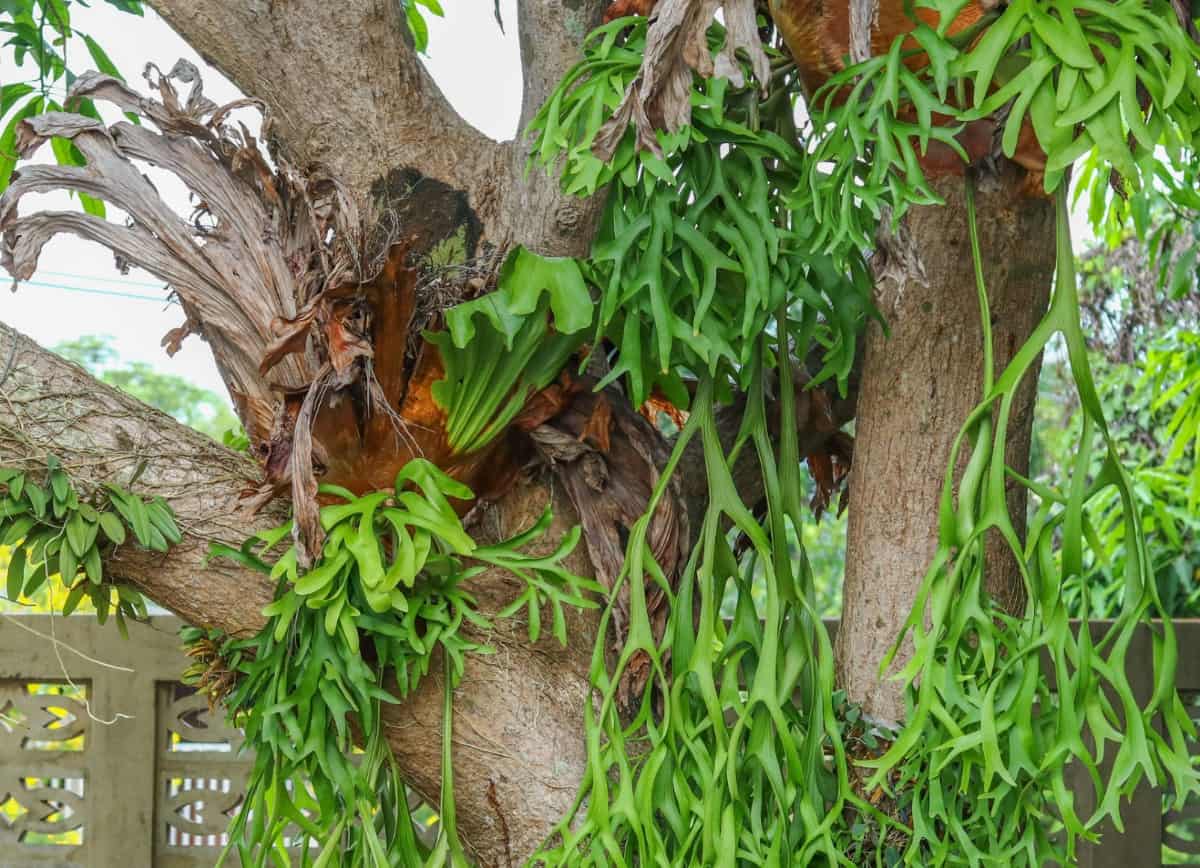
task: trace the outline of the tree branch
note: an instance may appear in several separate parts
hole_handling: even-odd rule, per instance
[[[0,322],[0,353],[13,361],[0,391],[0,464],[42,471],[47,457],[54,454],[84,491],[106,482],[134,486],[141,493],[165,497],[175,511],[185,539],[167,555],[122,546],[106,571],[132,582],[192,623],[241,635],[256,631],[263,621],[259,611],[272,597],[270,584],[263,577],[223,561],[204,564],[211,541],[237,545],[247,534],[247,525],[239,507],[239,492],[259,474],[256,464],[246,456],[232,452],[160,412],[93,379],[83,369],[37,346],[34,342]],[[260,519],[264,524],[283,515],[277,511]]]
[[[494,238],[523,244],[544,255],[581,256],[588,252],[605,199],[604,194],[585,199],[561,194],[558,177],[535,168],[526,173],[529,151],[523,131],[568,70],[581,59],[583,38],[600,22],[606,0],[571,0],[559,3],[554,0],[519,0],[518,17],[524,88],[518,138],[508,145],[507,178],[495,200],[495,209],[481,215],[489,226],[487,234]]]
[[[482,181],[500,153],[500,148],[456,114],[416,55],[401,4],[394,0],[149,0],[149,4],[196,50],[247,94],[263,100],[271,109],[270,135],[279,142],[290,162],[305,169],[320,164],[346,184],[362,206],[374,186],[396,168],[404,168],[468,188]]]
[[[317,164],[351,191],[371,223],[390,210],[401,234],[413,233],[413,223],[438,222],[436,242],[466,224],[469,248],[482,238],[499,245],[522,244],[545,255],[581,255],[588,250],[604,197],[585,200],[561,195],[557,177],[525,170],[528,149],[522,139],[497,145],[456,115],[414,52],[400,4],[394,0],[162,0],[148,2],[209,62],[247,93],[271,107],[268,133],[291,163],[305,170]],[[521,130],[578,58],[584,37],[600,20],[605,0],[580,0],[562,5],[548,0],[521,0],[519,22],[524,83]],[[428,244],[421,226],[416,226],[419,254]],[[433,221],[429,214],[449,215],[449,220]]]
[[[106,573],[129,583],[191,623],[243,636],[257,632],[266,623],[260,612],[274,594],[269,578],[224,561],[206,559],[211,541],[239,545],[253,526],[267,526],[284,518],[280,510],[248,521],[238,495],[259,472],[253,461],[104,384],[0,323],[0,358],[14,360],[0,386],[0,465],[42,470],[48,455],[55,454],[83,490],[108,482],[129,485],[143,495],[163,495],[174,509],[185,540],[164,555],[124,545],[106,566]],[[552,638],[530,646],[521,620],[506,620],[480,639],[498,650],[492,657],[472,655],[455,697],[454,744],[456,799],[460,829],[482,865],[507,865],[506,846],[521,860],[533,851],[570,807],[586,764],[582,714],[589,695],[588,671],[597,625],[595,612],[568,611],[569,648],[563,650]],[[384,705],[384,724],[405,780],[430,801],[436,801],[440,776],[441,684],[434,674],[401,706]],[[531,525],[553,496],[556,518],[547,538],[556,541],[577,519],[566,497],[537,482],[519,485],[486,513],[477,535],[510,535]],[[485,614],[492,614],[515,597],[515,582],[507,573],[489,572],[476,578],[471,588]],[[569,568],[586,573],[590,567],[580,546]]]
[[[934,180],[934,189],[945,204],[912,208],[904,218],[905,248],[919,252],[921,279],[913,279],[904,256],[889,261],[886,246],[877,251],[875,300],[889,331],[872,322],[860,340],[864,358],[856,431],[855,469],[852,474],[841,626],[835,647],[838,685],[875,717],[901,721],[906,713],[903,683],[881,675],[879,667],[910,612],[927,567],[938,549],[939,529],[936,518],[952,444],[979,399],[979,373],[984,365],[982,329],[977,300],[962,289],[975,281],[965,213],[965,187],[962,178],[946,177]],[[1054,214],[1050,200],[1026,195],[1026,173],[1003,160],[992,183],[979,189],[978,232],[989,302],[996,377],[1003,371],[1034,330],[1046,309],[1055,265]],[[1017,563],[998,531],[988,531],[984,583],[989,595],[1012,614],[1023,611],[1025,589]],[[1028,471],[1039,359],[1025,375],[1011,407],[1005,448],[1007,465],[1022,474]],[[1026,514],[1025,486],[1013,485],[1007,488],[1008,511],[1020,527]],[[909,641],[897,653],[891,672],[902,670],[913,652]],[[970,456],[964,449],[955,473],[961,475]]]
[[[577,0],[563,3],[552,0],[518,0],[518,26],[523,72],[524,87],[520,125],[523,131],[563,77],[581,59],[581,46],[587,34],[600,24],[606,0]]]

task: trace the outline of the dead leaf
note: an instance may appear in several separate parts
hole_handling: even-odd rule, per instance
[[[558,415],[569,405],[573,397],[582,390],[582,386],[571,378],[568,371],[560,372],[559,380],[536,393],[528,401],[512,422],[513,427],[524,432],[531,431]]]
[[[694,73],[704,77],[723,76],[739,87],[746,85],[737,53],[740,49],[749,58],[753,72],[764,92],[770,77],[770,65],[758,34],[754,0],[658,0],[647,32],[645,53],[640,72],[614,114],[598,132],[593,145],[593,152],[602,160],[610,160],[631,121],[636,131],[636,146],[661,156],[656,134],[658,130],[673,132],[690,123],[692,79]],[[726,25],[726,38],[715,62],[709,49],[707,31],[719,10]]]
[[[406,386],[405,362],[408,348],[409,332],[415,310],[417,270],[407,267],[408,247],[402,243],[389,248],[384,266],[380,274],[362,288],[363,294],[370,303],[374,314],[372,325],[372,341],[374,353],[374,373],[384,394],[392,406],[399,406],[403,399]]]
[[[806,457],[814,483],[814,491],[810,504],[815,517],[819,520],[823,512],[828,506],[835,488],[832,460],[828,453],[822,452],[808,453]]]
[[[313,462],[313,421],[325,396],[326,382],[333,373],[331,364],[325,363],[305,395],[296,417],[291,440],[289,468],[291,479],[294,522],[292,534],[297,546],[298,561],[302,567],[308,567],[319,555],[324,541],[324,532],[320,522],[317,498],[318,489]]]
[[[653,10],[658,0],[613,0],[606,9],[603,18],[603,23],[608,23],[618,18],[632,16],[648,16]]]
[[[674,405],[662,392],[656,385],[648,398],[639,409],[639,413],[653,425],[657,426],[659,413],[666,414],[676,428],[682,429],[687,421],[688,414]]]
[[[172,357],[180,351],[183,342],[187,337],[195,332],[196,323],[189,318],[181,325],[168,331],[161,340],[160,345],[164,347],[169,357]]]
[[[432,398],[432,387],[434,383],[444,378],[445,372],[438,349],[427,342],[422,341],[400,411],[402,417],[416,424],[432,429],[443,430],[445,422],[445,413]]]
[[[304,312],[292,319],[276,318],[271,322],[271,330],[277,337],[267,345],[259,365],[259,373],[263,376],[288,355],[305,351],[310,330],[317,313],[317,305],[310,305]]]
[[[561,413],[529,434],[539,454],[563,484],[580,519],[585,544],[599,582],[611,589],[623,566],[627,534],[644,514],[651,494],[668,457],[666,444],[656,429],[631,408],[619,392],[593,393],[593,379],[583,378],[584,387]],[[686,511],[681,503],[678,479],[673,479],[652,517],[646,538],[656,562],[669,582],[676,582],[685,559],[685,547],[689,538]],[[639,659],[627,666],[618,689],[618,702],[624,712],[639,704],[653,670],[648,659]],[[628,582],[619,591],[612,612],[612,633],[608,647],[616,653],[624,646],[630,623],[630,592]],[[664,591],[648,574],[642,577],[646,590],[647,610],[655,637],[661,637],[669,613]],[[601,419],[609,416],[608,452],[602,453],[592,437],[584,436],[593,419]],[[609,409],[596,410],[601,398]]]
[[[84,156],[85,166],[24,165],[0,199],[0,227],[5,237],[0,262],[19,281],[32,274],[43,246],[55,235],[69,232],[109,247],[123,264],[141,266],[164,281],[181,302],[189,320],[185,330],[172,330],[163,345],[173,353],[187,332],[203,332],[226,382],[241,393],[240,407],[271,407],[279,399],[259,368],[265,362],[276,381],[290,388],[312,381],[314,364],[270,332],[272,320],[293,321],[308,300],[358,271],[358,214],[349,198],[328,193],[338,186],[322,175],[303,176],[281,161],[270,163],[244,125],[227,123],[231,110],[262,104],[246,99],[220,106],[205,96],[195,66],[180,61],[166,74],[149,65],[145,73],[158,98],[143,96],[118,79],[92,71],[77,78],[70,91],[68,105],[85,98],[108,103],[145,121],[139,126],[122,119],[110,127],[83,115],[55,112],[26,119],[17,130],[17,146],[26,158],[51,137],[69,140]],[[19,213],[18,204],[25,195],[66,188],[118,204],[129,220],[120,224],[82,213]],[[189,221],[164,203],[141,167],[146,162],[182,180],[199,205]],[[241,417],[247,430],[263,435],[261,409],[255,418]],[[309,186],[322,190],[321,208],[308,197]],[[176,83],[189,86],[182,94]]]
[[[351,331],[346,325],[343,319],[336,315],[331,317],[325,326],[326,348],[329,361],[335,371],[344,378],[350,374],[354,364],[360,359],[373,357],[373,349],[365,339]]]

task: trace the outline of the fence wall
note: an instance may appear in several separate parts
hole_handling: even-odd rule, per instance
[[[180,650],[177,619],[156,617],[148,624],[130,624],[130,641],[123,640],[112,625],[101,627],[92,618],[34,616],[5,619],[0,625],[0,800],[7,792],[7,810],[0,817],[0,867],[48,866],[82,868],[213,866],[221,846],[221,835],[238,800],[249,762],[234,755],[241,734],[225,728],[221,714],[209,715],[206,703],[176,681],[188,662]]]
[[[176,681],[188,662],[181,652],[176,618],[153,618],[149,624],[130,624],[130,640],[124,641],[112,626],[99,627],[91,617],[18,616],[0,621],[0,868],[118,868],[212,866],[223,843],[222,833],[240,798],[250,761],[237,755],[241,734],[224,726],[221,714],[210,715],[205,702]],[[1164,792],[1145,786],[1125,810],[1126,834],[1108,830],[1101,846],[1084,847],[1079,865],[1092,868],[1200,863],[1200,802],[1179,813],[1164,813]],[[1177,623],[1181,644],[1179,683],[1194,717],[1200,720],[1200,621]],[[1130,651],[1131,676],[1149,696],[1149,635],[1143,635]]]

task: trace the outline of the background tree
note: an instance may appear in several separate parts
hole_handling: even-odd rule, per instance
[[[161,373],[146,362],[124,362],[108,336],[85,335],[55,345],[51,350],[64,358],[81,365],[100,380],[170,415],[185,425],[208,435],[219,442],[224,442],[228,433],[233,440],[239,436],[240,424],[230,410],[227,401],[213,392],[196,386],[180,376]]]

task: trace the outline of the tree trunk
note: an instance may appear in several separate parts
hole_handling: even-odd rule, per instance
[[[286,518],[282,508],[248,519],[240,496],[260,476],[257,463],[94,379],[86,372],[0,323],[0,357],[13,360],[0,399],[0,465],[43,471],[47,455],[54,454],[84,491],[105,482],[127,483],[136,476],[135,491],[167,498],[175,512],[185,540],[164,555],[125,544],[105,566],[107,574],[131,584],[190,623],[244,636],[256,632],[266,623],[260,611],[272,599],[273,583],[265,576],[220,559],[207,559],[211,542],[238,545],[255,527],[268,527]],[[589,692],[588,671],[596,633],[596,613],[567,609],[569,645],[565,650],[550,637],[530,646],[525,623],[519,617],[502,621],[481,640],[498,650],[494,656],[469,655],[464,679],[455,696],[454,730],[455,795],[461,834],[481,865],[507,868],[530,855],[570,807],[585,768],[583,713]],[[441,666],[435,661],[420,689],[400,706],[384,705],[384,726],[406,782],[436,805],[440,783]],[[557,541],[577,520],[567,497],[544,482],[535,480],[518,485],[486,511],[473,533],[483,539],[515,534],[537,520],[552,496],[556,515],[546,539]],[[471,587],[485,616],[497,611],[517,596],[513,578],[493,570],[475,578]],[[587,575],[591,568],[581,545],[567,566]]]
[[[148,0],[205,59],[267,108],[262,136],[297,173],[336,179],[360,216],[365,262],[393,240],[405,243],[412,263],[446,238],[462,237],[468,259],[519,243],[543,255],[576,256],[586,254],[603,200],[564,196],[557,177],[526,171],[523,142],[493,142],[456,115],[413,49],[401,4],[391,0]],[[137,478],[136,491],[168,498],[186,537],[165,556],[124,547],[105,571],[134,585],[190,623],[238,634],[254,633],[266,622],[260,613],[274,591],[267,578],[226,563],[205,561],[211,541],[239,544],[252,528],[284,519],[282,512],[246,519],[239,496],[262,481],[261,467],[97,381],[0,325],[3,353],[17,339],[13,369],[0,378],[0,464],[40,467],[53,451],[83,487]],[[521,618],[509,619],[482,639],[498,651],[493,657],[471,655],[454,703],[455,790],[460,834],[481,865],[505,866],[523,863],[570,808],[586,765],[583,720],[598,615],[568,611],[568,649],[549,638],[531,646]],[[520,0],[518,17],[525,87],[522,126],[580,55],[580,42],[599,21],[605,0]],[[434,662],[429,679],[401,707],[385,706],[384,724],[405,780],[432,803],[438,799],[442,713],[440,665]],[[477,538],[523,530],[552,500],[556,516],[548,540],[579,522],[569,500],[548,478],[513,485],[472,531]],[[486,616],[514,598],[511,576],[491,571],[475,577],[472,588]],[[261,246],[278,242],[280,233],[256,224],[245,239]],[[567,565],[585,575],[592,572],[584,544]],[[288,318],[311,297],[301,293],[277,313]],[[55,231],[70,231],[69,220],[59,217]],[[253,322],[266,336],[269,315]],[[166,225],[181,226],[155,204]],[[407,336],[386,335],[393,345]]]
[[[879,678],[879,665],[908,616],[921,580],[936,550],[938,505],[951,446],[966,418],[981,397],[983,358],[981,329],[961,178],[946,178],[934,184],[947,204],[915,209],[903,221],[923,265],[924,280],[902,263],[884,264],[877,288],[877,303],[891,333],[888,337],[875,322],[868,328],[857,412],[855,452],[851,481],[843,614],[836,642],[838,680],[850,698],[884,721],[901,721],[905,714],[902,683]],[[990,301],[997,373],[1002,370],[1033,330],[1046,310],[1055,260],[1053,205],[1048,199],[1027,197],[1017,170],[1007,169],[976,196],[984,276]],[[1006,456],[1008,464],[1022,473],[1028,469],[1038,362],[1026,377],[1014,403]],[[1008,611],[1021,611],[1025,592],[1012,556],[989,544],[986,588]],[[1019,528],[1025,509],[1025,489],[1015,485],[1008,490],[1008,507]],[[893,666],[899,670],[912,652],[902,650]]]
[[[299,173],[320,169],[343,183],[369,242],[405,241],[414,260],[444,239],[461,234],[470,258],[489,242],[502,249],[520,243],[542,254],[581,255],[587,251],[602,202],[564,197],[555,178],[526,171],[523,144],[491,142],[455,115],[420,63],[395,0],[148,0],[181,35],[248,94],[264,99],[271,109],[263,134]],[[904,617],[933,544],[937,497],[948,445],[979,391],[980,341],[960,193],[946,189],[952,207],[917,211],[908,222],[929,266],[930,286],[882,284],[880,304],[895,334],[885,343],[877,329],[868,337],[866,386],[852,498],[846,625],[838,639],[843,681],[856,699],[871,698],[876,664]],[[240,543],[252,525],[242,514],[240,495],[261,478],[258,465],[91,379],[86,373],[0,326],[0,355],[17,340],[13,366],[0,380],[0,464],[41,466],[52,451],[84,487],[136,478],[139,492],[166,496],[179,517],[186,541],[164,555],[123,548],[107,569],[192,623],[242,634],[257,631],[273,588],[266,578],[229,564],[205,561],[210,542]],[[520,620],[509,621],[485,638],[499,653],[470,659],[454,703],[456,801],[461,832],[483,866],[521,863],[570,807],[585,767],[583,711],[590,695],[587,675],[596,633],[596,613],[573,613],[568,619],[569,647],[564,651],[549,639],[530,647]],[[996,316],[997,356],[1002,363],[1030,330],[1044,304],[1053,254],[1048,203],[1021,200],[1011,188],[984,199],[983,239]],[[525,91],[523,124],[577,58],[581,40],[598,20],[604,0],[519,0]],[[385,708],[384,723],[405,779],[430,800],[436,799],[440,770],[441,684],[435,674],[403,706]],[[550,539],[578,520],[568,500],[547,480],[515,484],[485,515],[477,537],[523,530],[551,498],[557,517]],[[494,571],[477,576],[473,588],[486,615],[512,598],[511,578]],[[1033,382],[1028,401],[1018,406],[1009,462],[1023,468],[1027,457]],[[591,572],[582,545],[571,568]],[[257,230],[247,237],[266,244],[276,235]],[[926,455],[913,455],[912,443],[928,441]],[[266,341],[269,316],[254,320]],[[916,518],[890,514],[898,502]],[[297,309],[311,297],[286,298]],[[260,370],[256,345],[249,371]]]

